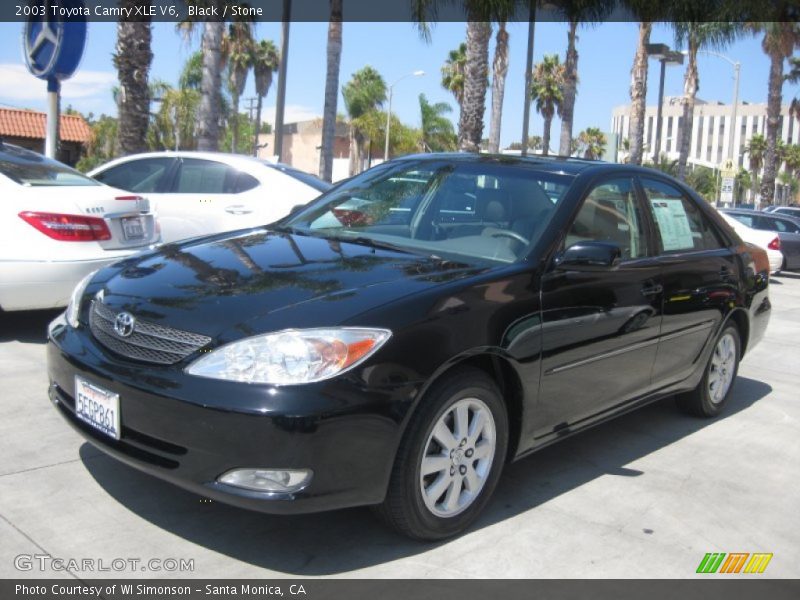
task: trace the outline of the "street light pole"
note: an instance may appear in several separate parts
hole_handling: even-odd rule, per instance
[[[393,92],[393,87],[402,80],[411,77],[417,77],[422,76],[426,73],[422,70],[418,70],[401,77],[388,86],[389,93],[388,96],[388,105],[385,136],[385,140],[384,161],[387,161],[389,156],[389,144],[390,136],[391,116]]]
[[[522,139],[521,155],[526,157],[529,138],[529,127],[531,96],[534,39],[535,33],[536,5],[537,0],[529,0],[528,38],[527,43],[527,51],[525,81],[525,88],[523,112]]]
[[[660,77],[658,103],[657,107],[656,128],[655,147],[653,160],[655,165],[659,164],[660,157],[661,143],[662,117],[663,107],[663,101],[665,78],[666,62],[666,58],[660,58]]]

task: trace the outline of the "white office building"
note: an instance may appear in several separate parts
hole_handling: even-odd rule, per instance
[[[744,150],[754,134],[766,135],[767,104],[742,103],[737,106],[735,127],[731,130],[732,105],[705,101],[697,99],[693,118],[690,151],[688,159],[689,163],[714,168],[719,167],[728,159],[730,144],[733,143],[733,158],[734,164],[749,170],[749,157]],[[669,160],[676,160],[679,155],[678,149],[680,133],[683,123],[681,97],[666,97],[663,104],[661,138],[661,154],[667,156]],[[787,144],[800,144],[800,120],[789,117],[789,105],[782,105],[779,136]],[[657,106],[648,106],[646,110],[644,133],[645,157],[652,160],[655,151]],[[612,116],[612,132],[617,134],[619,140],[628,139],[630,131],[630,105],[615,107]],[[626,154],[621,151],[621,160]]]

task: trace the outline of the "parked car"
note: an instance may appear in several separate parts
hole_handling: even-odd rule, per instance
[[[156,205],[159,215],[162,241],[169,242],[214,233],[267,224],[287,215],[294,207],[305,204],[330,188],[329,184],[314,176],[285,165],[273,163],[242,155],[206,152],[177,151],[139,154],[117,159],[89,172],[90,176],[104,183],[138,194],[146,194]]]
[[[730,215],[723,212],[721,216],[736,232],[743,240],[759,247],[766,251],[768,257],[770,268],[770,273],[778,273],[784,265],[784,258],[780,238],[775,232],[759,230],[751,227]]]
[[[119,460],[208,498],[269,513],[300,513],[371,504],[387,523],[413,538],[431,540],[453,536],[469,526],[489,501],[504,464],[636,407],[677,393],[682,409],[705,418],[719,415],[728,403],[740,359],[761,340],[771,314],[765,251],[744,243],[705,201],[680,182],[652,169],[591,161],[462,154],[429,154],[392,160],[357,176],[274,226],[214,236],[171,245],[98,272],[75,291],[73,304],[48,330],[49,393],[57,411],[88,441]]]
[[[754,229],[773,232],[778,235],[780,242],[780,250],[784,258],[780,269],[787,270],[800,269],[800,219],[795,218],[777,213],[765,213],[758,211],[752,211],[733,209],[722,211],[742,223]]]
[[[773,214],[779,214],[796,218],[800,218],[800,207],[792,206],[778,206],[769,211]]]
[[[15,145],[0,142],[0,194],[4,198],[0,204],[0,310],[11,311],[62,307],[67,305],[70,294],[78,282],[91,272],[158,242],[157,223],[146,199],[100,184],[66,165]]]

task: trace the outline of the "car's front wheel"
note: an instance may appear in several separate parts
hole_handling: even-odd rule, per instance
[[[495,488],[504,463],[508,441],[508,416],[500,393],[494,382],[482,372],[474,369],[458,369],[436,384],[424,397],[399,448],[386,499],[376,510],[387,523],[401,533],[420,540],[438,540],[460,533],[470,525],[485,506]]]

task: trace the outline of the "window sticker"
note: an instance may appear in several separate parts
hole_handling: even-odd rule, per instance
[[[694,241],[689,221],[682,199],[652,198],[650,200],[654,215],[660,231],[663,245],[665,251],[681,250],[694,248]]]

